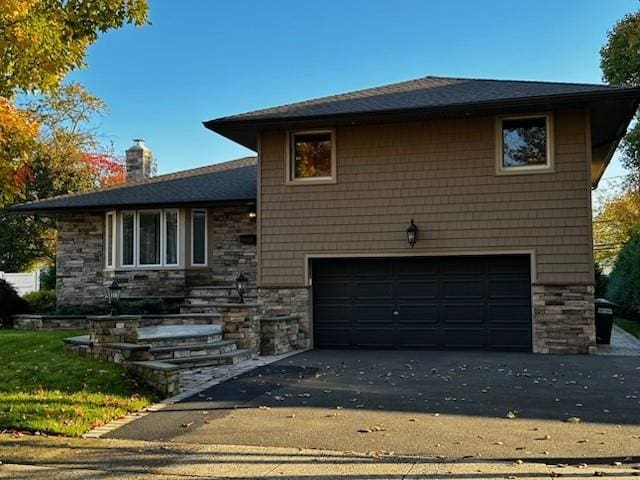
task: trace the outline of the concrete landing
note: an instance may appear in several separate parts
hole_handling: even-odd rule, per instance
[[[138,341],[141,342],[164,338],[197,337],[197,336],[222,335],[222,325],[160,325],[162,326],[138,327]]]

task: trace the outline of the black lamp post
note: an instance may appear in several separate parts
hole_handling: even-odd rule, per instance
[[[238,293],[239,297],[239,301],[240,303],[244,303],[244,297],[246,293],[248,282],[248,280],[244,273],[242,271],[236,279],[236,289]]]
[[[111,310],[110,315],[119,315],[119,306],[120,298],[122,287],[119,286],[116,279],[114,279],[110,286],[107,289],[107,297],[108,301],[111,306]]]
[[[413,219],[411,219],[410,224],[406,231],[407,236],[407,240],[411,248],[415,246],[417,239],[418,228],[415,224]]]

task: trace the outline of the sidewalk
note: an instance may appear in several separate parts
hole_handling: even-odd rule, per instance
[[[279,479],[408,479],[537,479],[565,476],[575,480],[602,476],[620,479],[635,478],[640,472],[636,464],[614,465],[549,465],[542,463],[496,462],[485,463],[475,459],[454,463],[438,463],[438,458],[427,458],[385,455],[380,452],[364,453],[220,445],[202,445],[113,440],[99,440],[32,437],[13,438],[7,435],[0,435],[0,479],[25,480],[126,480],[147,479],[151,480],[246,479],[258,478]]]

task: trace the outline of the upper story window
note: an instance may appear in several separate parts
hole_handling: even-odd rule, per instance
[[[534,173],[542,171],[553,171],[553,131],[551,114],[540,115],[509,117],[499,117],[497,131],[498,173],[502,174],[517,173]]]
[[[288,137],[287,178],[287,183],[336,183],[336,167],[335,134],[334,130],[323,130],[321,131],[309,131],[291,132]]]

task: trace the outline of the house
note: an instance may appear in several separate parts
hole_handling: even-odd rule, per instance
[[[256,152],[258,161],[247,159],[145,180],[97,192],[38,201],[16,207],[25,212],[54,212],[59,218],[58,288],[61,300],[85,301],[100,296],[105,282],[113,276],[125,276],[126,295],[180,295],[185,285],[202,284],[220,276],[229,281],[240,271],[251,271],[257,287],[260,314],[296,313],[301,334],[317,348],[461,348],[513,350],[546,353],[587,353],[595,346],[591,196],[640,102],[640,89],[586,84],[425,77],[421,79],[206,121],[204,126]],[[130,151],[126,154],[145,162],[144,146],[141,154]],[[256,246],[239,240],[256,235]]]

